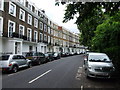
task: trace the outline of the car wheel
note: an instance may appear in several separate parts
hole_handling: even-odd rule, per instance
[[[29,63],[28,66],[30,69],[32,67],[32,63]]]
[[[12,71],[14,73],[16,73],[18,71],[18,67],[17,66],[13,66]]]

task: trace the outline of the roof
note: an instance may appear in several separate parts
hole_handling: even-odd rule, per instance
[[[107,54],[103,53],[92,52],[87,54],[91,55],[105,55]]]

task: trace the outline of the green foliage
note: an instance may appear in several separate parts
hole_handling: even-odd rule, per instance
[[[103,52],[107,53],[113,61],[114,62],[116,67],[117,67],[118,70],[118,67],[120,71],[120,54],[119,56],[120,52],[120,39],[119,41],[120,37],[120,12],[117,13],[113,16],[110,17],[106,20],[101,24],[97,26],[96,31],[94,31],[95,33],[95,35],[92,39],[92,44],[91,42],[92,46],[92,49],[96,51]]]
[[[81,33],[80,36],[80,40],[81,44],[82,44],[89,47],[92,51],[103,52],[107,53],[114,62],[116,67],[117,67],[119,68],[116,68],[120,70],[120,39],[119,41],[120,37],[120,2],[88,2],[84,3],[80,2],[75,2],[67,4],[67,7],[64,18],[63,22],[67,22],[75,17],[76,13],[77,14],[77,18],[76,23]],[[62,4],[66,4],[65,2],[62,2]],[[104,8],[105,12],[102,11]]]

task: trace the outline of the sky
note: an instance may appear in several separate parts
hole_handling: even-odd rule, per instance
[[[54,22],[58,24],[59,26],[63,26],[64,27],[72,32],[77,33],[79,33],[79,29],[78,31],[77,26],[78,25],[74,24],[76,20],[76,19],[71,20],[66,23],[62,23],[65,11],[64,11],[66,7],[64,6],[66,5],[62,5],[60,4],[59,6],[55,6],[55,0],[29,0],[36,5],[39,9],[41,9],[45,10],[46,15]]]

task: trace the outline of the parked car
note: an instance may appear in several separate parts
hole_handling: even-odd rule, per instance
[[[45,63],[46,61],[45,55],[43,53],[39,52],[29,52],[26,54],[26,58],[31,60],[33,62],[31,63],[35,65],[36,64],[40,65],[41,63]]]
[[[4,73],[6,71],[11,71],[15,73],[16,72],[17,72],[19,68],[27,67],[31,67],[32,66],[31,61],[31,60],[26,59],[23,55],[13,54],[9,55],[2,55],[0,58],[0,67]]]
[[[54,60],[53,55],[52,53],[45,53],[46,61],[47,62],[53,61]]]
[[[113,66],[112,62],[109,58],[105,53],[88,53],[90,54],[86,54],[88,55],[86,56],[84,61],[85,67],[86,76],[88,77],[103,78],[111,78],[115,70],[114,66]]]
[[[60,59],[61,57],[60,53],[54,52],[53,53],[53,58],[56,59]]]
[[[70,56],[70,53],[68,52],[64,53],[67,55],[65,56]]]
[[[74,55],[74,52],[69,52],[69,55],[72,56]]]
[[[61,57],[65,57],[66,55],[66,53],[65,52],[61,52]]]

